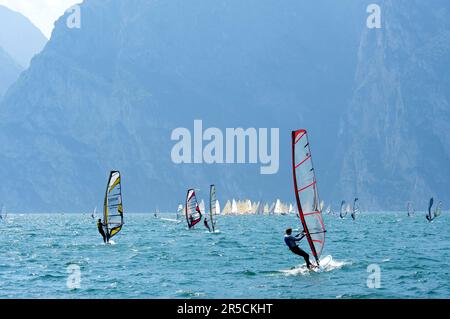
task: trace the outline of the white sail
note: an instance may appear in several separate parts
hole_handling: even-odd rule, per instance
[[[408,201],[407,206],[407,213],[408,217],[412,217],[414,214],[414,210],[410,201],[409,203]]]
[[[205,209],[205,203],[203,199],[202,199],[199,205],[200,210],[203,214],[206,210]]]
[[[442,201],[440,201],[436,207],[434,214],[435,217],[437,217],[441,215]]]
[[[179,204],[177,209],[176,216],[177,221],[181,216],[182,215],[184,210],[184,206],[181,204]]]
[[[281,201],[278,199],[277,199],[274,209],[274,214],[281,214],[283,212],[282,209]]]
[[[221,213],[221,209],[219,200],[216,200],[215,213],[215,215],[220,215]]]
[[[250,200],[247,200],[246,203],[247,203],[247,207],[246,212],[247,214],[251,214],[253,211],[253,209],[252,204]]]
[[[272,203],[272,204],[269,209],[269,213],[270,215],[274,214],[274,210],[275,210],[276,203]]]
[[[232,201],[231,214],[238,214],[238,210],[236,201],[235,200],[234,198]]]
[[[289,214],[290,214],[294,213],[294,209],[292,203],[290,203],[289,206],[289,211],[288,209]]]
[[[231,212],[232,205],[230,201],[231,200],[227,200],[227,201],[221,213],[221,215],[229,215]]]

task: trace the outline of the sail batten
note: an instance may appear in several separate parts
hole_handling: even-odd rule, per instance
[[[292,165],[293,171],[294,187],[298,210],[300,219],[312,253],[318,265],[325,241],[325,236],[326,230],[323,222],[318,193],[317,183],[311,155],[310,146],[306,130],[298,130],[292,132]]]

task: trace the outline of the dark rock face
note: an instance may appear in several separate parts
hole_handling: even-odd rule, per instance
[[[340,172],[340,185],[336,193],[342,196],[352,193],[364,199],[372,208],[379,209],[389,207],[396,209],[404,209],[406,201],[412,201],[418,209],[426,209],[429,197],[434,196],[448,202],[450,198],[447,191],[450,186],[450,126],[449,122],[450,110],[450,5],[444,1],[435,1],[425,4],[418,1],[385,1],[381,4],[383,8],[383,27],[379,30],[366,29],[363,33],[358,54],[358,66],[356,71],[354,92],[350,107],[343,120],[340,133],[340,152],[344,160]]]
[[[22,71],[22,69],[0,46],[0,101],[6,91],[17,79]]]
[[[445,70],[434,48],[440,45],[442,55],[447,54],[442,26],[437,20],[432,23],[441,29],[420,36],[428,41],[426,46],[397,18],[390,19],[406,5],[404,1],[386,2],[385,27],[380,30],[367,30],[365,26],[367,1],[317,1],[309,3],[287,0],[281,7],[278,1],[149,1],[87,0],[82,6],[82,29],[68,29],[64,16],[58,21],[51,40],[8,93],[0,107],[0,173],[5,181],[0,186],[0,196],[8,199],[7,206],[17,210],[74,211],[100,206],[109,169],[122,170],[125,204],[129,211],[149,211],[156,207],[173,210],[183,201],[187,187],[201,187],[200,197],[207,199],[209,183],[217,184],[219,201],[238,196],[267,200],[293,200],[290,151],[290,130],[301,128],[309,130],[321,195],[328,202],[358,195],[361,200],[376,207],[392,208],[403,204],[410,194],[404,190],[411,180],[420,192],[442,192],[450,175],[442,166],[449,152],[447,136],[438,132],[447,128],[448,94],[444,89]],[[202,119],[204,127],[280,128],[280,171],[274,175],[259,175],[259,165],[175,165],[170,158],[171,148],[176,143],[170,140],[172,130],[178,127],[192,128],[194,119]],[[431,9],[416,7],[435,16],[448,17],[448,11],[438,10],[445,2],[437,2]],[[425,111],[417,106],[432,98],[434,102],[432,115],[424,119]],[[442,178],[431,185],[427,177],[430,172]],[[425,131],[416,130],[417,120],[429,124]],[[426,80],[425,75],[440,83],[440,91]],[[392,28],[401,28],[409,37],[392,32]],[[435,159],[434,164],[422,165],[430,158]],[[413,55],[406,44],[416,48]],[[434,154],[443,148],[446,155]],[[424,154],[423,147],[433,148]],[[426,135],[434,136],[432,143]],[[437,35],[432,42],[430,34]]]
[[[26,17],[19,13],[11,10],[4,6],[0,5],[0,47],[23,69],[28,68],[31,60],[35,55],[41,51],[47,42],[47,40],[40,30],[30,21]]]

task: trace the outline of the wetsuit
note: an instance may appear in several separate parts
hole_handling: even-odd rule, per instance
[[[211,229],[207,221],[207,219],[204,219],[204,226],[209,230],[207,231],[211,232]]]
[[[101,222],[97,222],[97,225],[99,233],[101,234],[103,239],[104,243],[106,243],[108,239],[105,233],[103,228],[103,224]]]
[[[302,237],[297,237],[301,235],[299,234],[295,236],[293,235],[285,235],[284,240],[286,244],[293,253],[303,257],[306,263],[308,268],[311,268],[311,263],[309,259],[309,255],[297,245],[297,242],[301,240],[305,235],[300,236]]]

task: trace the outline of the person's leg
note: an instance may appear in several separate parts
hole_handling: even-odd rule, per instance
[[[307,253],[297,246],[297,247],[292,248],[291,251],[300,256],[304,258],[305,261],[308,268],[310,268],[311,264],[309,257],[309,255]]]
[[[102,231],[102,235],[104,243],[106,243],[107,239],[106,241],[106,235],[104,231]]]

